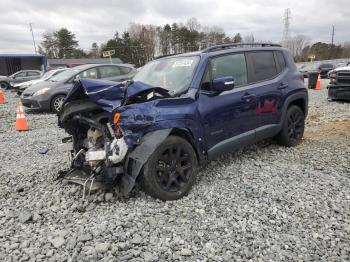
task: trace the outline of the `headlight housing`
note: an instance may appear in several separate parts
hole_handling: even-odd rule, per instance
[[[41,95],[49,91],[51,89],[49,88],[44,88],[42,89],[37,91],[32,95],[35,96]]]

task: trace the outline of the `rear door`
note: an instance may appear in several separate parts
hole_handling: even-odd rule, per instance
[[[257,120],[255,111],[257,103],[253,89],[247,84],[247,72],[246,61],[244,53],[237,53],[216,57],[211,59],[202,82],[198,103],[198,109],[204,125],[204,131],[208,147],[208,154],[209,158],[215,158],[218,154],[226,152],[241,146],[254,140],[255,136],[255,129],[257,125]],[[223,92],[219,94],[212,90],[212,82],[214,79],[229,76],[233,77],[235,81],[235,89]]]
[[[248,66],[248,81],[253,89],[257,99],[257,104],[256,113],[258,121],[258,125],[256,131],[257,139],[261,139],[272,136],[272,135],[279,130],[279,126],[282,110],[282,90],[288,86],[288,82],[285,81],[285,62],[283,58],[283,54],[279,51],[270,51],[265,51],[247,52],[246,54]],[[281,66],[277,61],[279,58]]]

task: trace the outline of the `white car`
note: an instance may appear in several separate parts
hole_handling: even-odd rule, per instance
[[[39,79],[32,80],[20,83],[14,85],[14,89],[16,90],[18,94],[20,94],[27,88],[34,84],[45,81],[49,80],[52,77],[68,69],[66,68],[61,68],[57,69],[51,70],[42,75]]]

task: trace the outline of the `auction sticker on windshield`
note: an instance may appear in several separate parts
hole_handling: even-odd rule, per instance
[[[190,67],[192,65],[193,61],[194,60],[186,59],[182,59],[184,60],[179,60],[174,62],[173,67]]]

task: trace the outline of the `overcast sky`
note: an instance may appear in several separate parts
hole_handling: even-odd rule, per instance
[[[331,42],[332,25],[335,25],[335,40],[338,44],[350,40],[350,0],[304,0],[252,0],[248,1],[226,0],[141,0],[61,0],[57,1],[43,0],[0,0],[0,53],[19,52],[33,52],[33,44],[28,24],[32,22],[36,43],[40,44],[44,31],[51,31],[64,27],[75,33],[80,45],[83,49],[88,50],[93,42],[102,43],[111,38],[115,32],[126,30],[130,22],[160,25],[175,22],[184,22],[191,17],[196,17],[202,25],[211,26],[216,25],[222,27],[229,36],[232,36],[239,31],[243,36],[252,33],[256,40],[280,42],[282,37],[283,29],[283,14],[286,7],[291,9],[290,35],[302,34],[307,36],[314,42],[318,41]]]

